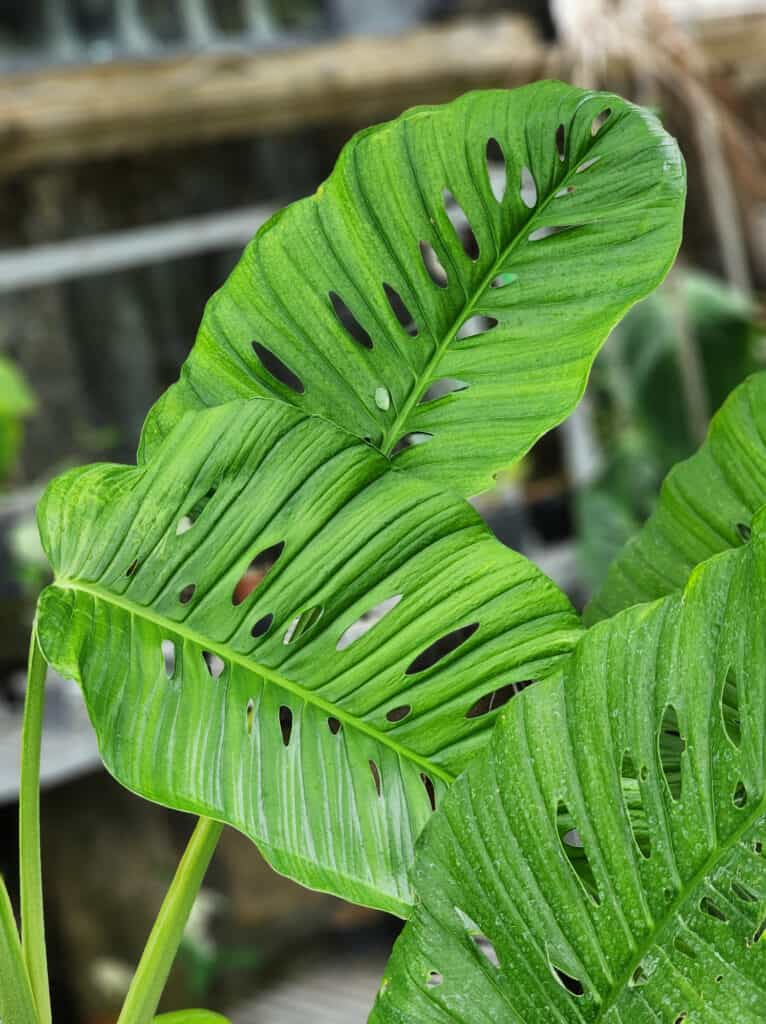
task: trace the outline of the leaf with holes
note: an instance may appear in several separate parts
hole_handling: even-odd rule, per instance
[[[693,573],[685,590],[650,605],[632,607],[587,632],[560,674],[514,700],[497,726],[487,755],[475,761],[451,790],[421,838],[413,875],[419,903],[396,947],[371,1019],[377,1024],[488,1024],[492,1022],[583,1024],[681,1024],[760,1024],[766,1003],[766,917],[766,509],[754,523],[752,543],[709,560]]]
[[[316,194],[276,214],[258,233],[224,287],[211,299],[181,378],[150,412],[141,444],[144,458],[186,411],[252,395],[272,396],[341,425],[403,466],[468,495],[492,486],[494,472],[515,462],[540,435],[562,420],[578,402],[595,354],[621,315],[662,280],[679,246],[686,176],[679,150],[654,116],[611,94],[586,92],[557,82],[541,82],[513,91],[472,92],[446,106],[414,108],[392,122],[361,132],[346,145],[332,175]]]
[[[694,567],[714,554],[743,545],[750,535],[752,517],[766,501],[766,371],[750,377],[733,392],[713,419],[706,441],[694,456],[673,468],[664,483],[657,509],[640,532],[633,537],[611,565],[603,587],[585,611],[586,622],[595,622],[631,605],[663,596],[683,587]]]
[[[150,462],[143,467],[98,466],[75,470],[50,484],[39,510],[40,531],[57,579],[41,598],[38,635],[46,656],[64,675],[80,680],[106,765],[125,786],[158,802],[229,822],[253,838],[276,868],[310,886],[406,915],[411,899],[408,877],[415,839],[448,785],[488,737],[498,710],[524,684],[548,674],[580,637],[580,622],[563,594],[528,561],[497,543],[468,503],[412,475],[393,472],[385,457],[347,433],[276,400],[235,402],[184,418]]]

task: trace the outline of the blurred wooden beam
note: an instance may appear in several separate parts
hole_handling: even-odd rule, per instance
[[[52,68],[0,77],[0,175],[4,176],[44,162],[86,159],[165,146],[284,130],[345,119],[358,124],[388,117],[415,103],[441,102],[471,88],[514,85],[537,76],[545,52],[530,22],[514,15],[418,29],[396,37],[350,38],[297,50],[268,53],[199,54],[152,61],[123,62],[75,68]]]

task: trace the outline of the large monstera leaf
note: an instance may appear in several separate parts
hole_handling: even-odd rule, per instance
[[[548,1024],[710,1024],[763,1022],[766,1003],[766,942],[759,941],[766,925],[766,514],[761,513],[750,544],[712,559],[693,572],[684,593],[626,611],[588,631],[559,676],[515,698],[498,724],[487,756],[474,762],[453,788],[423,834],[416,861],[415,884],[421,901],[398,943],[372,1017],[373,1022]]]
[[[494,473],[518,459],[538,437],[568,415],[582,394],[591,363],[610,330],[630,306],[656,286],[670,267],[680,241],[686,175],[678,148],[653,115],[611,94],[586,92],[554,81],[513,90],[471,93],[445,106],[415,108],[389,123],[361,132],[344,148],[334,172],[315,194],[281,211],[260,230],[225,285],[209,302],[195,345],[178,381],[150,413],[141,446],[145,458],[186,411],[252,395],[275,397],[341,425],[404,466],[467,495],[491,487]]]
[[[697,453],[673,469],[665,480],[657,509],[640,532],[630,540],[612,564],[602,588],[586,610],[585,621],[591,623],[609,616],[626,607],[663,596],[683,587],[694,567],[716,553],[742,545],[749,537],[753,515],[766,501],[766,371],[749,378],[732,393],[713,420],[706,440]]]
[[[579,620],[561,592],[525,559],[499,545],[464,499],[438,491],[418,477],[396,472],[382,455],[349,434],[278,401],[241,401],[184,417],[149,463],[139,468],[103,465],[71,471],[51,484],[38,510],[41,534],[57,578],[41,599],[38,625],[41,647],[51,663],[82,686],[106,766],[125,786],[155,801],[229,822],[253,838],[274,867],[308,885],[403,915],[412,899],[407,877],[416,838],[451,781],[488,737],[498,706],[516,689],[551,672],[580,636]]]

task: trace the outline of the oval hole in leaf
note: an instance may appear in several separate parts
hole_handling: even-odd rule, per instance
[[[647,860],[651,854],[651,837],[648,827],[641,788],[639,782],[639,777],[631,754],[627,750],[622,755],[621,768],[621,782],[624,802],[634,840],[641,855]]]
[[[537,188],[534,178],[528,167],[524,165],[521,170],[520,187],[520,197],[523,203],[528,209],[532,209],[536,206],[538,197]]]
[[[518,275],[510,272],[504,272],[497,275],[491,282],[491,288],[496,289],[504,288],[518,281]]]
[[[195,592],[196,588],[196,584],[191,583],[183,587],[179,594],[179,599],[180,603],[185,604],[189,603]]]
[[[571,186],[566,186],[555,193],[555,198],[562,198],[572,194],[576,191],[575,187],[570,185]]]
[[[436,811],[436,795],[434,783],[430,777],[425,773],[420,773],[420,779],[424,786],[432,811]]]
[[[327,720],[329,729],[332,734],[336,735],[340,732],[341,728],[341,723],[335,716],[330,716]]]
[[[704,896],[700,901],[699,906],[701,911],[711,918],[727,923],[728,918],[721,908],[709,896]]]
[[[561,122],[557,128],[555,136],[555,144],[558,157],[561,162],[565,161],[566,148],[565,126]]]
[[[629,980],[628,984],[630,988],[642,987],[647,984],[650,979],[644,967],[643,963],[640,963],[634,970]]]
[[[688,1018],[688,1011],[683,1011],[677,1015],[673,1023],[674,1024],[683,1024]]]
[[[544,226],[534,230],[528,237],[528,241],[533,242],[540,241],[558,235],[570,232],[576,229],[580,225],[553,225],[551,226]]]
[[[382,411],[388,411],[391,404],[390,394],[387,388],[380,386],[374,390],[374,400],[378,409]]]
[[[391,453],[391,459],[408,449],[426,443],[432,439],[433,434],[426,432],[410,432],[402,436],[396,443]]]
[[[605,108],[593,118],[591,125],[591,135],[596,136],[611,116],[612,112],[612,108]]]
[[[133,576],[136,571],[138,564],[138,560],[135,558],[126,571],[125,576],[129,577]]]
[[[739,809],[744,808],[747,802],[748,795],[747,794],[747,790],[743,782],[739,781],[735,789],[732,799],[735,806]]]
[[[601,159],[600,155],[589,159],[584,162],[577,167],[575,173],[579,174],[584,172],[597,163]]]
[[[189,531],[197,521],[202,513],[216,493],[216,488],[212,486],[205,494],[201,496],[179,521],[176,528],[176,535],[179,536]]]
[[[698,956],[697,952],[682,936],[677,936],[674,940],[674,947],[684,956],[691,960],[697,960]]]
[[[350,337],[361,346],[369,350],[373,348],[373,342],[369,334],[359,322],[341,297],[332,290],[329,295],[336,317]]]
[[[344,630],[336,645],[336,650],[340,651],[349,647],[367,633],[398,605],[402,598],[402,594],[397,594],[378,603],[363,614]]]
[[[453,378],[445,378],[431,382],[419,401],[419,405],[424,405],[442,398],[450,394],[455,394],[468,389],[470,385],[463,381]]]
[[[391,709],[386,713],[386,720],[392,723],[396,723],[401,721],[408,717],[412,709],[410,704],[404,704]]]
[[[682,755],[687,745],[681,733],[676,710],[672,704],[668,704],[665,709],[658,735],[658,748],[660,763],[671,797],[676,802],[680,800],[682,791]]]
[[[497,711],[510,701],[515,695],[532,684],[532,679],[508,684],[486,694],[477,700],[467,712],[465,717],[469,719],[483,716],[492,712]]]
[[[489,138],[486,145],[485,155],[488,180],[493,196],[498,203],[502,203],[507,188],[507,166],[503,150],[496,138]]]
[[[552,961],[549,955],[549,964],[553,975],[561,986],[571,995],[578,998],[584,994],[584,988],[581,981],[566,972]]]
[[[282,704],[279,709],[279,722],[283,744],[286,748],[289,744],[291,739],[293,724],[293,713],[290,707]]]
[[[251,629],[251,636],[257,638],[262,636],[267,633],[271,626],[274,618],[273,613],[268,613],[256,622]]]
[[[260,585],[279,558],[284,548],[284,540],[265,549],[255,556],[234,588],[231,599],[234,606],[239,605]]]
[[[741,744],[741,720],[737,679],[732,667],[728,667],[721,693],[721,711],[723,724],[726,735],[734,747],[739,748]]]
[[[245,713],[245,723],[247,735],[252,735],[254,720],[255,707],[253,699],[249,699],[246,706]]]
[[[379,769],[375,761],[370,759],[368,763],[375,786],[377,795],[379,798],[381,795],[381,782]]]
[[[252,347],[262,366],[276,381],[298,394],[303,394],[305,389],[302,380],[273,352],[256,341],[252,341]]]
[[[424,649],[410,664],[404,672],[408,675],[413,675],[431,668],[448,655],[452,653],[467,641],[479,628],[479,622],[474,622],[455,629],[444,635]]]
[[[752,534],[751,526],[743,522],[738,522],[735,527],[739,536],[743,543],[746,543],[750,541]]]
[[[212,678],[216,680],[220,678],[225,668],[225,663],[221,657],[214,653],[203,649],[202,656],[208,672]]]
[[[766,917],[764,919],[754,934],[752,939],[753,944],[757,944],[763,937],[766,932]]]
[[[474,945],[494,968],[499,969],[500,963],[496,950],[492,942],[482,931],[479,925],[466,913],[458,907],[454,907],[455,911],[461,923]]]
[[[437,971],[432,970],[428,972],[426,979],[426,984],[427,988],[432,988],[437,987],[443,983],[443,976]]]
[[[399,293],[391,286],[384,282],[383,286],[385,294],[390,306],[400,325],[412,338],[418,335],[418,329],[414,319]]]
[[[560,843],[560,847],[577,877],[580,881],[585,891],[594,904],[599,905],[601,901],[596,881],[577,825],[563,800],[558,801],[556,816],[556,825]],[[570,836],[570,842],[566,841],[566,836]]]
[[[731,884],[731,889],[734,895],[741,901],[747,903],[759,903],[759,897],[745,884],[737,880],[733,880]]]
[[[168,678],[173,678],[176,666],[176,647],[174,641],[164,638],[161,642],[161,650],[164,668]]]
[[[477,239],[465,212],[455,197],[447,188],[442,191],[442,198],[445,211],[466,256],[473,261],[478,259],[480,252]]]
[[[476,315],[468,318],[460,327],[455,337],[459,341],[487,333],[493,329],[498,325],[498,321],[495,317]]]
[[[289,644],[298,640],[317,624],[323,613],[323,607],[320,605],[315,605],[304,611],[294,618],[288,627],[283,639],[283,644]]]
[[[421,240],[419,244],[420,252],[423,263],[426,270],[433,283],[441,288],[446,288],[448,284],[448,276],[446,271],[439,259],[435,250],[428,242]]]

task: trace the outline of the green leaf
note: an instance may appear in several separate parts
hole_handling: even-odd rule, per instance
[[[766,511],[756,520],[752,544],[710,560],[694,572],[685,591],[648,606],[633,607],[588,631],[562,673],[514,700],[498,724],[486,757],[476,760],[454,786],[421,838],[413,877],[420,902],[398,942],[371,1019],[377,1024],[416,1022],[604,1024],[758,1024],[766,1006],[766,942],[758,942],[766,926]]]
[[[766,501],[766,371],[751,377],[732,393],[713,420],[706,440],[697,453],[673,469],[664,482],[658,507],[641,531],[629,541],[610,568],[603,587],[585,611],[585,622],[591,623],[612,615],[623,608],[668,594],[684,586],[693,568],[714,554],[742,544],[750,534],[752,516]]]
[[[41,648],[60,672],[81,682],[106,766],[125,786],[153,800],[230,823],[252,837],[275,868],[310,886],[406,915],[413,843],[447,786],[488,738],[497,707],[520,683],[549,674],[580,636],[580,622],[563,594],[528,561],[497,543],[469,504],[411,475],[392,471],[387,459],[349,434],[274,400],[233,403],[186,417],[145,467],[98,466],[75,470],[53,482],[38,509],[42,540],[57,580],[42,596],[38,622]],[[384,602],[388,611],[368,632],[370,613]],[[441,658],[430,649],[440,639]]]
[[[37,1017],[32,992],[23,958],[19,936],[12,908],[4,880],[0,877],[0,1024],[37,1024]]]
[[[159,1015],[154,1018],[154,1024],[230,1024],[229,1019],[215,1012],[203,1009],[192,1009],[190,1010],[175,1011]]]
[[[494,473],[516,462],[539,436],[567,416],[581,396],[592,361],[609,332],[628,308],[660,282],[672,262],[680,241],[686,175],[678,148],[653,115],[611,94],[586,92],[557,82],[541,82],[514,91],[472,92],[446,106],[414,108],[392,122],[358,133],[343,150],[333,173],[314,195],[289,206],[262,227],[223,288],[210,300],[194,347],[180,378],[149,415],[141,444],[144,458],[186,411],[250,395],[272,396],[341,425],[405,467],[468,495],[491,487]],[[502,149],[497,198],[488,171],[487,149],[491,139]]]

